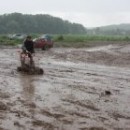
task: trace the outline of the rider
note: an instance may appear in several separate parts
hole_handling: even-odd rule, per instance
[[[34,42],[32,41],[32,37],[31,36],[27,36],[23,44],[22,48],[23,52],[27,52],[29,55],[31,63],[33,63],[33,59],[32,54],[35,53],[34,50]]]
[[[32,41],[32,37],[31,36],[27,36],[23,44],[23,50],[25,50],[31,53],[31,54],[34,53],[34,42]]]

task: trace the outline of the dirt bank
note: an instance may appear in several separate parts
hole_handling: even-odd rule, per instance
[[[62,48],[53,48],[47,52],[37,51],[35,58],[36,64],[44,69],[45,73],[43,76],[31,76],[19,73],[16,70],[17,66],[19,66],[19,55],[16,48],[14,49],[0,49],[0,130],[70,130],[130,130],[130,85],[129,86],[130,79],[130,44],[123,44],[121,45],[111,45],[89,48],[78,49],[70,48],[72,49]]]

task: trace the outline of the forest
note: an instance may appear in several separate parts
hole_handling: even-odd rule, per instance
[[[84,34],[86,33],[86,29],[83,25],[76,23],[72,23],[66,20],[61,20],[63,19],[55,17],[45,14],[44,15],[42,14],[33,15],[27,14],[16,13],[12,13],[10,14],[6,14],[0,15],[0,34],[7,34],[12,33],[10,34],[17,33],[42,33],[59,34]]]

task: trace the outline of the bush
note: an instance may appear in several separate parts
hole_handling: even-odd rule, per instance
[[[63,35],[59,35],[61,36],[58,36],[57,40],[59,41],[63,41],[64,39]]]

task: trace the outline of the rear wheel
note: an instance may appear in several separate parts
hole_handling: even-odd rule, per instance
[[[22,67],[17,67],[17,71],[22,71]]]

